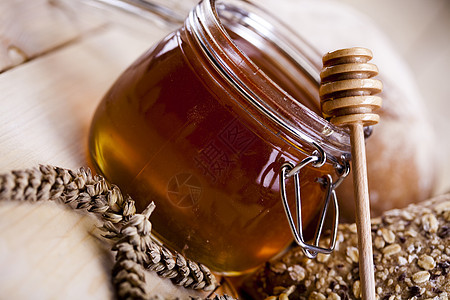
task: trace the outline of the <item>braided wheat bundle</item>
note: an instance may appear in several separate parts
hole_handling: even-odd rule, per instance
[[[212,291],[217,287],[217,282],[214,276],[206,266],[192,261],[177,253],[173,253],[151,237],[151,225],[149,218],[155,207],[153,202],[140,214],[136,213],[134,202],[130,197],[125,198],[117,186],[109,184],[104,178],[98,175],[94,176],[88,168],[81,168],[76,171],[46,165],[42,165],[38,168],[14,171],[0,175],[0,200],[34,201],[50,200],[69,205],[75,209],[84,210],[95,214],[101,218],[104,223],[101,229],[106,232],[104,236],[114,241],[112,250],[116,252],[116,261],[113,267],[113,284],[116,289],[118,297],[122,299],[160,299],[160,297],[147,294],[145,283],[145,270],[150,270],[165,278],[170,278],[173,283],[188,288],[206,291]],[[216,296],[216,299],[233,299],[227,296]]]

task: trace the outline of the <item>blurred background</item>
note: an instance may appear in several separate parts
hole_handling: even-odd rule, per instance
[[[449,192],[450,184],[446,178],[450,178],[450,164],[448,159],[450,151],[450,101],[448,101],[448,86],[450,78],[450,28],[450,0],[433,0],[429,1],[417,0],[406,0],[392,1],[386,0],[370,1],[344,0],[340,3],[345,3],[355,9],[368,15],[372,19],[388,38],[393,46],[407,63],[416,82],[418,88],[431,116],[431,120],[443,148],[441,162],[443,178],[438,187],[438,193]]]
[[[427,101],[437,127],[443,127],[448,129],[448,117],[445,113],[450,107],[450,103],[446,100],[448,93],[446,87],[450,78],[446,70],[450,69],[450,0],[433,0],[429,1],[417,0],[402,0],[396,1],[380,0],[375,2],[350,0],[343,0],[343,2],[368,15],[388,37],[399,54],[405,59],[412,71],[422,95]],[[440,131],[446,136],[445,131]]]

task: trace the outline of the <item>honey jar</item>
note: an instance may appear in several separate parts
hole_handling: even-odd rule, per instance
[[[320,57],[309,45],[269,13],[248,1],[240,0],[206,0],[199,3],[190,13],[182,27],[170,34],[145,53],[122,74],[107,93],[97,109],[91,126],[89,145],[91,160],[97,171],[132,197],[141,211],[153,200],[157,208],[151,217],[154,235],[168,246],[222,274],[235,275],[247,272],[278,254],[292,242],[292,222],[300,218],[300,226],[306,227],[320,212],[327,198],[322,178],[335,178],[350,150],[348,134],[319,116],[318,84]],[[296,197],[301,199],[301,206],[286,219],[286,209],[295,207]],[[281,198],[280,191],[285,195],[286,208]]]

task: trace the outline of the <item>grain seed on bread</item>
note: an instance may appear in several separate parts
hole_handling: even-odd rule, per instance
[[[434,199],[402,209],[391,210],[372,220],[372,231],[375,271],[376,291],[378,299],[448,299],[450,292],[450,195],[444,195]],[[255,299],[359,299],[361,295],[361,284],[359,280],[358,255],[356,229],[355,224],[340,224],[336,249],[331,255],[319,255],[313,260],[306,258],[299,247],[292,248],[282,257],[264,265],[245,281],[244,290]]]

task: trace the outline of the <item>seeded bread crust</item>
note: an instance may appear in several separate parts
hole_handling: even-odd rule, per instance
[[[372,233],[375,270],[376,292],[378,299],[447,299],[450,295],[450,193],[416,205],[411,205],[401,210],[397,209],[388,211],[380,217],[372,219]],[[341,224],[339,228],[336,249],[331,255],[320,255],[315,259],[307,259],[299,247],[295,247],[279,259],[268,263],[245,281],[243,290],[255,299],[361,299],[359,275],[356,224]]]

